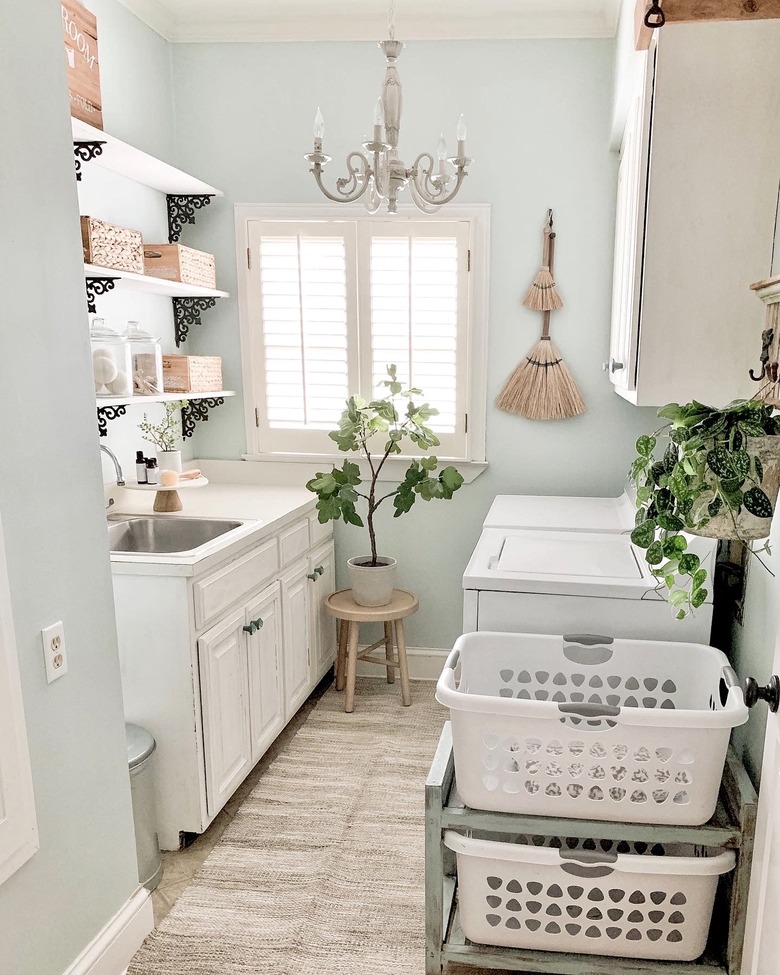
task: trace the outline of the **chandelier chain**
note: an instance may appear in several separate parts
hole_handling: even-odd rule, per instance
[[[389,0],[388,14],[388,18],[389,40],[395,40],[395,0]]]

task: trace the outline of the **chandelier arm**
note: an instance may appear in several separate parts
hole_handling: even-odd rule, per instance
[[[348,176],[338,178],[336,182],[337,195],[328,191],[322,180],[323,164],[319,162],[313,162],[311,170],[320,189],[327,198],[334,202],[341,203],[348,203],[357,201],[364,195],[369,185],[372,172],[370,164],[363,154],[355,151],[350,153],[346,158]],[[358,160],[358,165],[354,165],[354,160]]]
[[[435,163],[430,153],[425,152],[418,155],[413,165],[407,172],[408,179],[420,197],[427,203],[435,207],[439,207],[449,202],[456,196],[467,173],[466,168],[469,160],[450,160],[456,166],[455,185],[449,193],[446,189],[447,185],[452,181],[453,177],[447,177],[446,181],[432,175]]]
[[[410,198],[417,209],[426,214],[433,214],[438,211],[438,207],[425,200],[420,194],[414,181],[410,180],[408,184],[410,193]]]

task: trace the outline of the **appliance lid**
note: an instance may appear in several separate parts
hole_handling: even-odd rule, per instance
[[[500,572],[512,572],[536,575],[553,575],[571,577],[590,577],[638,580],[642,578],[642,573],[631,545],[620,538],[617,544],[610,538],[583,534],[574,538],[562,537],[562,533],[549,534],[529,533],[525,535],[507,535],[493,567]]]
[[[634,525],[635,508],[630,496],[624,491],[618,498],[592,497],[497,495],[493,502],[483,523],[484,528],[516,528],[580,532],[619,532],[632,529]]]

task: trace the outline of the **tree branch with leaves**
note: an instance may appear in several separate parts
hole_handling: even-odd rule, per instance
[[[388,379],[381,381],[389,393],[386,397],[368,402],[358,395],[349,396],[337,430],[328,434],[342,452],[362,452],[368,467],[367,491],[357,490],[364,481],[359,465],[348,460],[328,472],[319,472],[305,486],[317,496],[318,519],[322,523],[341,518],[348,524],[368,528],[372,566],[379,565],[374,518],[380,506],[392,498],[396,518],[409,511],[417,500],[450,499],[463,483],[463,476],[452,466],[447,466],[436,475],[439,460],[433,455],[412,459],[398,487],[380,495],[378,491],[380,476],[388,459],[403,452],[403,442],[408,440],[423,452],[440,445],[440,441],[427,424],[439,411],[425,403],[418,405],[413,398],[422,396],[422,391],[414,387],[405,389],[397,377],[397,366],[391,365],[387,367]],[[366,501],[367,511],[365,524],[355,506],[361,500]]]

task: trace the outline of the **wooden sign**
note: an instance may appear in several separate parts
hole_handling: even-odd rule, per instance
[[[102,106],[100,84],[96,17],[75,0],[61,0],[61,9],[71,115],[98,128],[103,129]]]

